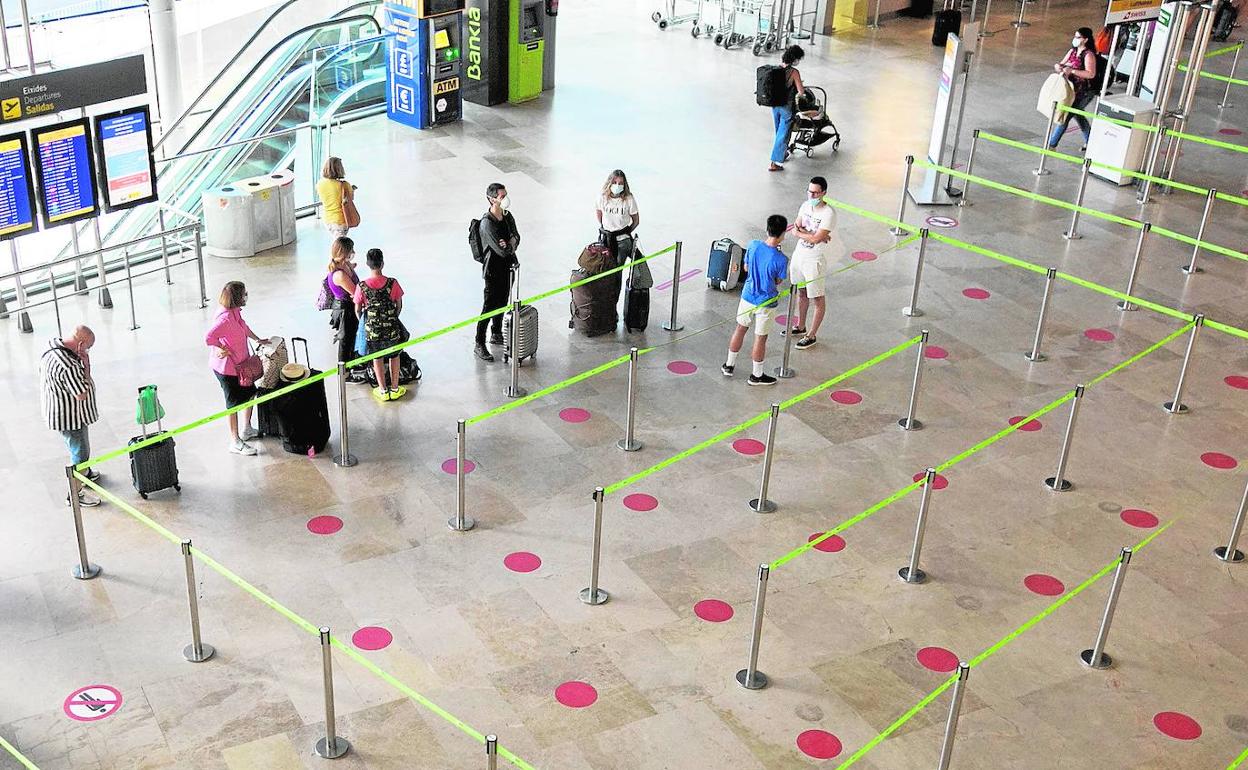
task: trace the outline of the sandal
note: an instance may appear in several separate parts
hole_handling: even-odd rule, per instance
[[[771,172],[782,171],[785,169],[782,165],[771,163],[769,166],[768,171]]]

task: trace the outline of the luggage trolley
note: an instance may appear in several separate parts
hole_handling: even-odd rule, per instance
[[[698,17],[691,28],[691,34],[695,39],[705,34],[709,39],[717,32],[723,31],[719,25],[723,17],[725,3],[732,0],[700,0]]]
[[[736,45],[753,43],[752,49],[755,56],[760,56],[765,51],[769,52],[777,48],[779,44],[776,32],[779,26],[775,24],[775,14],[778,8],[776,0],[726,0],[720,18],[720,28],[715,37],[715,42],[728,50]]]
[[[677,14],[677,2],[690,2],[690,0],[665,0],[664,8],[657,10],[651,14],[652,21],[656,23],[661,31],[671,25],[675,25],[691,21],[697,21],[700,15],[702,0],[691,0],[695,7],[695,11],[691,13]]]

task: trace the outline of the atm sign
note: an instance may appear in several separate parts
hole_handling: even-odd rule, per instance
[[[434,82],[434,95],[440,95],[454,92],[460,89],[460,80],[458,76]]]

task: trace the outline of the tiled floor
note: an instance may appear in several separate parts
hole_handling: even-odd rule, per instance
[[[1075,490],[1056,496],[1041,484],[1054,471],[1069,406],[1042,415],[1040,430],[1017,431],[941,472],[949,486],[932,492],[920,587],[901,583],[920,495],[911,493],[845,529],[843,550],[808,550],[771,571],[759,663],[772,686],[746,692],[732,678],[746,664],[758,568],[906,487],[915,474],[951,458],[1181,328],[1182,322],[1146,311],[1120,314],[1111,299],[1065,282],[1055,286],[1044,344],[1048,362],[1026,362],[1044,278],[937,243],[929,244],[918,319],[905,319],[918,244],[897,248],[883,226],[843,213],[838,224],[846,249],[881,253],[830,282],[830,309],[819,347],[792,355],[799,376],[763,392],[718,374],[736,298],[707,290],[700,274],[680,284],[681,335],[662,331],[672,290],[655,290],[649,330],[588,339],[567,331],[563,294],[541,303],[541,352],[520,378],[533,391],[626,353],[630,344],[657,347],[639,359],[638,453],[621,453],[627,373],[621,366],[468,429],[467,507],[478,528],[452,533],[454,422],[505,403],[506,368],[475,361],[466,329],[414,348],[426,377],[406,403],[381,404],[349,385],[352,469],[284,452],[270,440],[256,459],[226,454],[224,427],[210,424],[177,437],[183,492],[138,500],[121,459],[103,465],[106,487],[315,625],[327,625],[346,645],[362,626],[387,628],[393,642],[360,655],[537,768],[785,768],[846,762],[947,678],[919,664],[919,650],[938,646],[970,660],[1058,599],[1025,588],[1027,575],[1051,575],[1069,592],[1158,527],[1175,522],[1132,560],[1108,642],[1115,669],[1086,671],[1076,657],[1094,639],[1110,578],[1091,586],[972,669],[953,757],[953,768],[1224,768],[1248,745],[1245,568],[1215,561],[1244,488],[1244,473],[1203,464],[1207,451],[1248,461],[1245,393],[1223,379],[1248,373],[1243,341],[1209,328],[1199,338],[1185,394],[1191,415],[1167,415],[1186,335],[1089,389],[1080,410],[1068,472]],[[756,238],[767,214],[795,212],[810,173],[827,175],[832,196],[890,216],[896,209],[904,154],[925,147],[941,52],[928,44],[930,21],[891,20],[883,30],[821,39],[802,66],[806,80],[829,88],[843,145],[766,174],[769,117],[750,100],[757,58],[692,39],[684,26],[658,32],[644,3],[590,0],[562,8],[558,91],[524,107],[469,108],[464,124],[420,134],[374,119],[346,126],[334,141],[360,191],[359,248],[382,246],[409,292],[404,317],[413,331],[432,331],[478,312],[479,280],[461,238],[490,180],[508,184],[522,233],[523,294],[563,285],[582,244],[594,236],[594,194],[609,168],[626,168],[641,204],[643,249],[684,242],[682,272],[700,270],[713,237]],[[110,504],[86,513],[87,544],[105,574],[87,583],[68,577],[76,553],[64,498],[63,449],[38,418],[35,361],[54,320],[35,312],[36,335],[0,334],[0,398],[12,405],[0,426],[0,485],[8,494],[0,547],[0,732],[42,768],[320,768],[310,749],[325,727],[318,641],[202,564],[197,565],[203,637],[219,651],[211,662],[191,666],[179,654],[190,638],[179,548]],[[123,302],[110,313],[83,299],[65,317],[94,326],[103,418],[91,434],[97,452],[121,445],[133,433],[132,388],[157,381],[172,425],[219,410],[219,394],[198,339],[212,311],[199,309],[193,280],[137,287],[139,330],[131,332]],[[354,744],[346,768],[482,768],[481,744],[337,650],[334,660],[338,730]],[[1120,289],[1133,256],[1134,230],[1084,217],[1082,241],[1063,241],[1066,212],[977,188],[971,208],[909,212],[910,223],[935,213],[962,220],[951,236]],[[1044,127],[1032,95],[1072,29],[1099,15],[1057,1],[1028,8],[1033,26],[1017,34],[1001,16],[975,63],[966,125],[1034,142]],[[589,579],[594,489],[634,475],[906,340],[924,328],[948,357],[926,360],[916,432],[898,431],[915,359],[909,349],[784,411],[779,420],[768,516],[752,512],[763,456],[734,452],[732,440],[766,438],[764,422],[607,496],[601,580],[612,601],[592,608],[576,598]],[[211,260],[210,287],[238,277],[251,289],[247,316],[260,335],[309,336],[317,366],[330,362],[329,333],[312,303],[328,240],[314,221],[301,221],[299,247],[243,261]],[[1199,277],[1178,272],[1190,249],[1154,238],[1139,278],[1140,296],[1244,328],[1245,265],[1207,254]],[[855,768],[935,767],[950,696],[947,691],[855,761]],[[1064,163],[1037,179],[1032,155],[981,143],[977,174],[1069,200],[1078,174]],[[1140,210],[1130,191],[1092,181],[1086,204],[1194,234],[1203,200],[1178,192]],[[1228,191],[1248,188],[1248,166],[1226,151],[1186,145],[1179,178]],[[91,683],[117,687],[125,700],[114,716],[87,723],[65,718],[64,697]],[[1218,111],[1219,89],[1202,87],[1192,132],[1245,127],[1244,106]],[[1248,243],[1244,209],[1220,203],[1206,237],[1240,250]],[[1153,717],[1169,710],[1191,716],[1203,731],[1194,741],[1163,736]],[[559,703],[555,690],[568,681],[591,685],[597,700],[579,709]],[[705,598],[730,604],[731,618],[707,622],[693,608]],[[512,572],[503,559],[520,550],[541,558],[536,570]],[[335,535],[311,534],[306,522],[327,514],[344,521]],[[1123,509],[1155,513],[1152,528],[1128,524]],[[653,495],[653,511],[625,507],[627,494]],[[568,406],[589,410],[585,423],[559,419]],[[856,404],[832,400],[832,389],[859,393]],[[779,364],[781,337],[774,335],[767,365]],[[668,370],[678,359],[698,367],[686,376]]]

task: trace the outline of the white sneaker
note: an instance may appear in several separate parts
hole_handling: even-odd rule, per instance
[[[247,441],[259,438],[261,437],[258,431],[250,426],[246,426],[240,433],[240,439],[243,441]]]
[[[229,448],[229,452],[246,456],[253,456],[257,454],[257,450],[239,438],[233,442]]]
[[[83,507],[96,507],[101,505],[101,499],[97,496],[84,490],[79,492],[79,504]],[[70,503],[68,495],[65,503],[68,507]]]

